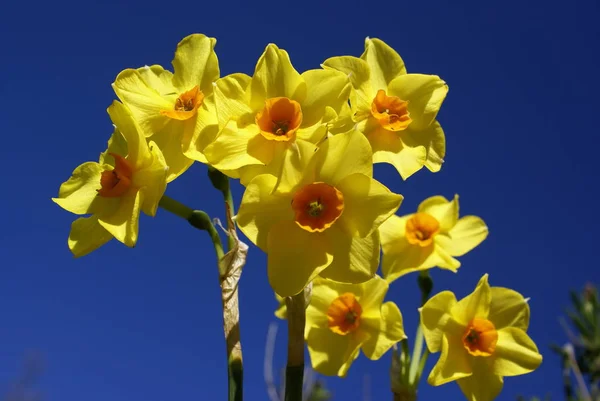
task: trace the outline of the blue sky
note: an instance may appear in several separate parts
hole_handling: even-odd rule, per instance
[[[225,400],[226,377],[217,271],[208,238],[163,210],[155,219],[142,218],[139,245],[132,250],[114,241],[83,259],[73,260],[65,244],[73,217],[49,200],[79,163],[97,159],[112,131],[106,108],[115,97],[110,84],[122,69],[156,63],[169,67],[178,40],[195,31],[216,37],[222,75],[239,71],[251,74],[264,47],[271,41],[288,51],[298,71],[314,68],[331,55],[361,55],[365,36],[381,38],[401,53],[410,72],[439,74],[451,87],[439,117],[447,137],[447,161],[439,174],[421,171],[404,183],[390,166],[376,165],[375,177],[406,197],[399,213],[411,213],[422,200],[433,195],[460,196],[462,214],[479,214],[490,226],[490,237],[464,258],[459,274],[434,270],[435,291],[451,289],[461,297],[472,291],[481,274],[490,273],[490,284],[513,288],[531,298],[532,315],[530,332],[546,359],[534,374],[507,379],[499,400],[514,400],[516,395],[554,394],[554,399],[562,399],[558,360],[548,349],[548,344],[566,340],[556,319],[568,302],[568,289],[599,281],[596,252],[600,220],[596,203],[598,130],[595,118],[600,108],[597,73],[600,6],[594,0],[559,1],[369,2],[261,2],[56,1],[6,2],[0,15],[0,107],[2,119],[0,158],[3,163],[0,244],[0,392],[14,378],[28,349],[40,351],[47,367],[37,387],[49,401],[161,401],[178,399]],[[275,305],[267,280],[265,255],[252,246],[240,286],[246,400],[267,400],[262,367],[265,338]],[[376,363],[362,358],[353,365],[346,380],[326,380],[338,400],[359,400],[365,375],[370,377],[372,400],[389,399],[388,354]],[[208,184],[205,166],[197,165],[167,188],[168,196],[222,218],[219,196]],[[410,275],[392,284],[388,297],[402,309],[409,337],[413,335],[417,316],[416,276]],[[454,383],[437,388],[423,384],[420,399],[462,399]],[[280,335],[276,350],[276,363],[285,364],[285,337]],[[234,188],[238,203],[243,189],[237,183]]]

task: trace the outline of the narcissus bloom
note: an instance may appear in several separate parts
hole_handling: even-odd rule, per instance
[[[436,116],[447,93],[448,88],[445,82],[435,75],[407,74],[404,62],[396,51],[380,40],[367,38],[365,42],[365,50],[360,58],[345,56],[329,58],[323,64],[324,69],[333,69],[346,73],[351,81],[353,88],[350,98],[351,110],[351,118],[358,124],[357,129],[366,135],[373,147],[373,162],[378,163],[389,163],[395,166],[404,180],[425,166],[434,173],[440,170],[445,154],[445,135],[440,125],[436,120]]]
[[[166,188],[167,166],[159,148],[152,142],[148,145],[145,138],[130,112],[124,105],[115,101],[107,110],[116,128],[109,142],[108,150],[100,156],[99,162],[86,162],[76,168],[69,179],[60,186],[58,198],[52,200],[66,210],[78,215],[91,215],[76,220],[72,225],[68,243],[70,249],[76,257],[83,256],[105,244],[113,237],[130,247],[135,246],[138,236],[138,225],[140,210],[151,216],[155,215],[159,202]]]
[[[473,293],[457,302],[455,295],[447,290],[434,296],[420,309],[421,321],[427,346],[432,353],[441,351],[441,356],[428,377],[428,382],[435,386],[456,380],[468,400],[473,401],[491,401],[498,396],[503,386],[503,377],[526,374],[536,369],[543,361],[535,344],[526,333],[529,323],[530,310],[526,300],[518,293],[509,289],[489,286],[487,274],[482,277]]]
[[[262,174],[255,177],[246,188],[237,217],[237,222],[242,232],[254,243],[268,254],[268,276],[273,290],[281,296],[290,296],[298,293],[318,274],[337,281],[356,283],[363,282],[373,277],[378,266],[380,245],[377,227],[397,210],[404,197],[393,193],[380,183],[372,178],[372,154],[368,141],[357,130],[349,133],[333,136],[322,144],[316,153],[314,145],[299,143],[298,170],[292,166],[282,171],[281,180],[277,190],[273,191],[278,179],[270,174]]]
[[[206,163],[202,150],[216,135],[218,127],[213,97],[213,84],[220,76],[218,60],[214,50],[216,39],[200,34],[194,34],[185,38],[178,44],[173,62],[174,74],[157,65],[135,69],[126,69],[119,74],[113,84],[115,92],[121,101],[129,108],[141,127],[145,135],[159,146],[169,167],[169,183],[188,169],[194,160]]]
[[[401,312],[393,302],[382,303],[388,288],[388,283],[376,275],[373,279],[361,284],[344,284],[317,277],[314,281],[311,300],[306,312],[306,323],[305,336],[313,368],[323,374],[345,376],[352,363],[358,356],[361,350],[369,359],[377,360],[396,343],[406,338],[404,331]]]
[[[215,141],[205,148],[204,152],[210,164],[229,175],[240,179],[245,186],[257,174],[267,173],[279,177],[283,164],[294,163],[288,159],[294,157],[298,142],[317,143],[327,135],[327,124],[335,120],[347,101],[350,91],[350,84],[345,74],[336,71],[310,70],[300,74],[292,66],[288,53],[273,44],[269,44],[258,61],[252,78],[243,74],[233,74],[217,81],[215,92],[219,123],[221,130]]]
[[[451,202],[441,196],[435,196],[427,199],[420,204],[416,213],[400,217],[395,215],[386,220],[379,228],[383,251],[382,272],[384,277],[390,282],[406,274],[416,271],[429,269],[435,266],[456,272],[461,264],[455,257],[461,256],[473,249],[487,237],[488,229],[483,220],[475,216],[465,216],[459,219],[459,213],[458,194]]]

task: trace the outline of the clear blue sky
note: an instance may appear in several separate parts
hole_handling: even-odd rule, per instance
[[[490,284],[513,288],[531,298],[531,334],[546,358],[534,374],[508,379],[499,400],[514,400],[515,396],[554,393],[556,401],[562,398],[558,360],[548,349],[548,343],[565,341],[556,317],[568,303],[568,288],[581,288],[587,280],[599,282],[597,258],[599,216],[597,204],[598,92],[599,3],[593,0],[470,1],[320,2],[236,2],[80,1],[70,0],[17,2],[9,0],[0,11],[0,94],[2,183],[0,237],[0,391],[16,374],[26,350],[40,350],[46,361],[46,371],[37,386],[49,401],[118,401],[225,400],[226,377],[217,273],[207,237],[163,210],[154,219],[142,218],[139,244],[133,251],[114,241],[85,258],[74,260],[65,244],[73,217],[50,201],[76,165],[97,158],[112,131],[106,108],[115,97],[110,84],[122,69],[156,63],[169,67],[178,40],[195,31],[216,37],[222,75],[239,71],[251,74],[257,59],[270,41],[287,50],[298,71],[314,68],[331,55],[361,55],[365,36],[380,37],[400,52],[410,72],[439,74],[451,87],[439,117],[447,136],[447,159],[440,173],[419,172],[404,183],[390,166],[377,165],[375,176],[406,198],[399,212],[411,213],[426,196],[460,194],[462,213],[482,216],[491,228],[487,241],[464,258],[459,274],[434,270],[435,290],[452,289],[460,298],[472,290],[482,273],[490,273]],[[266,277],[265,255],[253,246],[241,282],[241,321],[247,400],[267,400],[262,371],[265,338],[275,305]],[[360,400],[364,374],[370,374],[372,400],[390,400],[388,380],[389,354],[377,362],[358,359],[346,380],[327,380],[338,400]],[[197,165],[167,188],[169,196],[222,217],[219,199],[209,186],[204,165]],[[388,298],[400,304],[409,336],[413,336],[417,314],[416,276],[412,275],[393,283]],[[455,383],[436,388],[422,386],[421,400],[462,398]],[[278,337],[276,361],[284,366],[284,335]],[[235,198],[239,202],[242,187],[235,185]]]

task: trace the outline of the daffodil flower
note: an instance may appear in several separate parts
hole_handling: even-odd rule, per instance
[[[435,119],[448,90],[447,84],[436,75],[407,74],[404,62],[398,53],[381,40],[366,38],[365,43],[365,50],[361,57],[344,56],[329,58],[323,64],[323,68],[338,70],[348,75],[353,87],[350,97],[351,111],[349,115],[369,140],[373,149],[373,162],[378,163],[388,163],[393,165],[405,180],[424,166],[434,173],[440,170],[445,154],[445,135],[440,125]]]
[[[292,66],[288,53],[273,44],[269,44],[258,61],[252,78],[244,74],[235,74],[219,79],[216,83],[215,94],[220,130],[216,140],[203,150],[208,162],[216,168],[233,177],[240,178],[243,185],[247,185],[254,176],[266,173],[279,177],[283,164],[294,163],[288,159],[295,157],[299,143],[317,143],[327,135],[327,124],[335,120],[347,102],[350,91],[350,84],[345,74],[336,71],[310,70],[300,74]]]
[[[382,303],[388,290],[388,282],[376,276],[363,284],[344,284],[317,277],[313,282],[311,301],[306,311],[306,324],[305,335],[313,368],[323,374],[345,376],[353,361],[358,357],[361,350],[370,360],[377,360],[396,343],[406,338],[404,331],[401,312],[393,302]]]
[[[408,273],[438,267],[456,272],[461,264],[455,257],[462,256],[480,244],[488,236],[488,229],[483,220],[475,216],[465,216],[459,219],[459,213],[458,194],[451,202],[441,196],[435,196],[427,199],[420,204],[416,213],[400,217],[395,215],[386,220],[379,228],[383,251],[382,272],[384,277],[390,282]]]
[[[377,227],[397,210],[403,198],[372,178],[372,153],[368,142],[360,132],[354,131],[347,134],[333,136],[323,143],[315,153],[315,145],[299,143],[301,169],[297,170],[291,166],[283,170],[277,190],[272,191],[278,180],[274,175],[262,174],[257,176],[247,185],[236,220],[242,232],[268,255],[268,274],[270,283],[275,292],[284,297],[299,293],[315,276],[320,275],[338,281],[354,283],[363,282],[373,277],[378,266],[380,245]]]
[[[66,210],[75,214],[87,216],[79,218],[72,224],[68,245],[73,254],[77,257],[83,256],[102,246],[113,237],[130,247],[135,246],[138,238],[138,225],[140,210],[151,217],[156,214],[158,204],[165,190],[168,168],[159,148],[152,141],[149,146],[139,127],[128,109],[122,104],[115,101],[107,110],[116,128],[111,138],[107,152],[101,154],[99,162],[86,162],[75,169],[69,179],[60,186],[58,198],[52,200]]]
[[[216,39],[200,34],[194,34],[185,38],[178,44],[173,62],[174,74],[158,65],[148,66],[136,69],[126,69],[118,75],[113,85],[116,94],[123,103],[130,108],[133,115],[140,125],[146,137],[155,142],[160,148],[169,167],[168,181],[170,182],[186,171],[195,160],[206,163],[202,150],[214,137],[218,131],[218,124],[213,97],[213,84],[220,76],[218,60],[214,50]]]
[[[530,310],[526,299],[521,294],[509,289],[489,286],[487,274],[482,277],[473,293],[458,301],[452,292],[444,291],[434,296],[420,309],[421,321],[427,346],[432,353],[441,351],[441,356],[428,377],[429,384],[436,386],[456,380],[462,391],[469,401],[491,401],[497,397],[503,386],[503,377],[526,374],[536,369],[543,361],[535,344],[526,333],[529,323]]]

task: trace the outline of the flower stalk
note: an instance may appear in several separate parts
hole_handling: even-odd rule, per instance
[[[286,299],[288,330],[288,349],[285,386],[285,401],[302,401],[304,366],[304,347],[305,343],[304,336],[305,324],[306,320],[305,315],[305,297],[304,290],[298,294]]]

